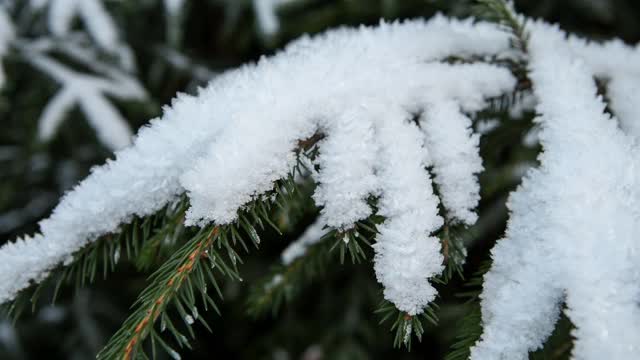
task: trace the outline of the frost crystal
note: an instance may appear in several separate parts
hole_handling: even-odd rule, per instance
[[[637,234],[640,229],[640,178],[637,171],[640,159],[634,126],[625,121],[638,121],[637,115],[625,120],[605,115],[605,105],[597,93],[593,75],[619,79],[633,76],[627,64],[617,64],[612,53],[573,39],[566,40],[563,32],[544,23],[530,24],[530,68],[534,91],[538,100],[537,113],[542,115],[536,120],[541,129],[539,136],[544,151],[540,157],[541,167],[528,172],[522,184],[509,200],[511,217],[506,235],[492,250],[493,267],[485,276],[482,300],[483,335],[481,341],[472,350],[471,360],[528,359],[528,352],[541,347],[544,341],[552,332],[563,302],[568,316],[575,325],[573,359],[637,359],[640,341],[639,272],[640,250]],[[613,102],[620,110],[636,107],[631,96],[620,97],[613,93]],[[633,115],[637,110],[621,111],[622,118]],[[606,45],[624,52],[619,43]],[[625,58],[614,56],[621,61]]]
[[[282,53],[217,77],[196,96],[179,95],[161,117],[140,131],[133,146],[116,153],[116,159],[97,169],[64,198],[50,217],[40,223],[40,233],[0,247],[0,303],[11,298],[33,280],[42,278],[47,272],[84,245],[102,235],[114,231],[133,216],[148,216],[186,191],[191,205],[185,220],[187,225],[226,224],[237,219],[237,210],[273,187],[274,181],[287,177],[295,162],[298,142],[320,132],[326,138],[318,145],[320,170],[313,176],[319,183],[316,200],[323,208],[319,226],[344,229],[373,213],[365,200],[378,197],[379,214],[385,217],[375,247],[375,271],[388,299],[403,311],[417,315],[436,294],[428,279],[440,273],[443,261],[438,240],[433,234],[445,221],[438,213],[439,200],[433,193],[430,176],[424,167],[434,165],[437,183],[443,188],[443,203],[451,218],[470,223],[476,219],[472,211],[477,201],[477,184],[474,176],[480,169],[476,135],[472,135],[466,114],[486,107],[486,99],[513,91],[515,79],[506,68],[483,63],[449,64],[440,61],[452,55],[463,56],[498,54],[509,48],[509,37],[494,25],[452,20],[437,16],[431,20],[389,24],[383,22],[376,28],[338,29],[313,38],[305,37],[291,44]],[[45,58],[34,58],[33,62],[68,86],[64,71]],[[456,154],[445,153],[443,142],[424,135],[432,127],[446,136]],[[85,94],[96,101],[97,88],[87,87]],[[437,157],[442,156],[460,163],[453,167]],[[463,186],[469,186],[462,195],[453,193]],[[416,124],[415,115],[423,112],[422,119]],[[86,82],[70,83],[84,87]]]

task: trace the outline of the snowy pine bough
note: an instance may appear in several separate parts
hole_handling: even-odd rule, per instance
[[[116,159],[100,167],[65,196],[49,218],[40,222],[40,232],[0,247],[0,302],[9,302],[32,285],[67,267],[93,278],[86,259],[99,245],[117,263],[121,245],[109,247],[110,236],[126,233],[125,224],[160,214],[165,219],[162,236],[190,235],[172,257],[154,274],[130,316],[98,358],[135,358],[142,350],[140,345],[147,336],[159,344],[162,340],[154,326],[175,328],[164,312],[170,303],[175,305],[188,326],[200,318],[191,298],[196,291],[215,308],[206,285],[217,287],[214,271],[239,281],[237,247],[247,239],[259,246],[258,229],[269,225],[271,210],[291,196],[306,178],[317,184],[312,199],[321,210],[318,221],[282,254],[283,267],[302,260],[312,247],[333,238],[336,245],[353,252],[370,240],[374,250],[373,267],[386,299],[400,315],[399,340],[422,333],[422,323],[412,320],[429,313],[437,292],[433,285],[451,259],[445,234],[449,226],[470,226],[476,222],[480,190],[477,176],[483,169],[478,135],[472,129],[473,118],[500,98],[522,91],[532,91],[542,149],[539,167],[529,170],[509,201],[511,216],[506,233],[492,251],[493,266],[485,276],[481,299],[483,334],[470,353],[471,359],[528,359],[528,353],[541,347],[553,329],[563,305],[575,326],[573,359],[633,359],[640,353],[640,242],[635,238],[640,222],[640,188],[636,99],[638,74],[639,49],[615,41],[599,44],[568,36],[556,27],[539,21],[526,22],[498,2],[488,2],[498,7],[501,24],[435,17],[428,21],[416,20],[368,27],[335,29],[319,36],[300,38],[275,55],[219,76],[195,96],[179,95],[161,116],[139,131],[132,145],[116,153]],[[109,90],[108,82],[94,91],[74,93],[80,85],[66,80],[46,59],[33,58],[34,65],[65,83],[64,91],[92,110],[99,92]],[[9,20],[0,12],[0,54],[13,37]],[[123,77],[131,96],[143,96],[143,91]],[[607,84],[607,103],[600,94],[594,78]],[[278,274],[265,288],[275,288],[284,279]],[[73,8],[81,15],[94,1]],[[125,243],[141,244],[125,235]],[[98,41],[109,47],[111,37]],[[517,70],[527,70],[525,82]],[[533,106],[523,101],[513,107]],[[54,29],[64,30],[64,24],[55,24]],[[178,334],[178,344],[187,341]]]

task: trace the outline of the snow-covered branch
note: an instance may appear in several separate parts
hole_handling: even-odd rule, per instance
[[[158,120],[140,131],[133,146],[123,151],[68,193],[50,218],[40,222],[41,233],[3,246],[0,250],[0,301],[9,300],[16,292],[43,277],[57,264],[71,259],[74,252],[101,235],[112,232],[134,215],[147,216],[186,191],[191,203],[185,222],[195,225],[232,223],[242,206],[273,187],[273,181],[286,177],[294,162],[297,142],[322,130],[327,138],[319,144],[320,189],[315,198],[326,207],[325,224],[343,229],[372,212],[362,201],[371,195],[380,197],[380,214],[386,217],[376,247],[376,272],[385,289],[385,296],[402,310],[416,315],[436,294],[427,279],[442,270],[442,258],[437,240],[430,236],[443,222],[437,210],[439,201],[432,193],[429,175],[424,169],[441,151],[412,120],[413,113],[443,101],[461,120],[450,131],[460,131],[452,140],[464,143],[451,145],[467,151],[476,146],[476,155],[458,155],[470,159],[469,168],[452,171],[441,166],[436,175],[442,183],[460,183],[459,170],[471,176],[479,170],[477,147],[462,113],[481,110],[487,98],[513,91],[515,80],[507,69],[484,63],[457,65],[437,62],[449,56],[496,55],[509,48],[508,37],[495,26],[437,17],[428,22],[384,23],[375,28],[339,29],[314,38],[301,38],[276,56],[219,76],[196,97],[180,95]],[[451,213],[472,221],[469,211],[477,201],[477,190],[470,189],[462,198],[450,198],[445,203]],[[354,157],[370,180],[339,173],[340,157]],[[370,144],[354,148],[354,144],[362,141],[365,133]],[[384,161],[373,162],[372,153]],[[346,211],[352,207],[362,209],[355,212]]]
[[[615,60],[604,60],[601,46],[569,39],[557,28],[538,22],[528,26],[531,77],[538,104],[540,138],[544,151],[540,157],[541,166],[527,174],[521,186],[509,199],[511,218],[506,235],[492,251],[493,265],[485,277],[482,297],[483,336],[472,352],[472,359],[528,359],[528,352],[541,347],[554,328],[562,303],[566,303],[568,317],[575,324],[573,358],[578,359],[630,359],[637,356],[640,336],[639,280],[640,242],[635,238],[640,226],[639,181],[637,170],[639,156],[632,126],[621,120],[620,125],[606,113],[603,99],[598,96],[593,75],[621,79],[634,76],[636,71],[627,64],[615,64]],[[614,92],[609,94],[617,109],[632,109],[632,98]],[[603,45],[610,48],[606,56],[621,60],[624,52],[635,52],[615,42]],[[635,111],[622,111],[621,116],[637,122]]]
[[[106,98],[142,99],[147,95],[126,64],[127,47],[120,42],[114,23],[100,0],[33,0],[35,8],[47,7],[51,38],[16,42],[12,23],[0,5],[0,60],[12,46],[32,65],[62,86],[45,108],[39,122],[40,138],[50,140],[71,107],[78,104],[104,144],[120,151],[67,194],[48,218],[41,221],[39,233],[0,246],[0,303],[11,301],[18,292],[44,279],[54,268],[75,262],[78,252],[105,235],[115,233],[135,217],[148,217],[179,198],[185,200],[176,221],[204,229],[177,253],[180,266],[155,279],[136,316],[127,321],[137,332],[124,328],[126,355],[145,336],[177,291],[192,291],[182,285],[216,241],[223,239],[235,267],[235,232],[242,227],[257,245],[260,241],[253,226],[271,220],[264,209],[251,225],[242,216],[287,192],[278,187],[301,162],[317,186],[312,197],[320,213],[315,223],[281,255],[284,267],[303,261],[305,252],[318,251],[318,241],[338,233],[347,245],[364,221],[372,222],[374,269],[388,305],[408,327],[425,311],[438,294],[431,281],[442,273],[448,255],[449,225],[473,226],[481,191],[477,176],[484,169],[479,151],[480,135],[502,125],[497,119],[472,124],[475,115],[488,107],[493,99],[516,93],[518,80],[526,80],[527,93],[508,109],[513,118],[535,108],[535,128],[523,128],[525,146],[541,143],[540,167],[530,169],[509,200],[510,219],[505,235],[492,250],[493,266],[485,277],[481,298],[483,335],[471,351],[472,360],[525,359],[550,336],[563,306],[575,326],[573,356],[577,359],[630,359],[637,356],[640,339],[640,242],[634,238],[640,230],[639,121],[640,48],[614,41],[598,44],[575,37],[541,21],[527,23],[502,0],[482,0],[505,26],[437,16],[428,21],[382,22],[376,27],[341,28],[313,37],[302,37],[277,54],[217,76],[195,96],[179,94],[160,116],[141,129],[130,147],[131,132],[124,118]],[[278,30],[276,11],[286,0],[253,0],[260,29],[268,36]],[[102,50],[122,55],[123,64],[116,68],[99,61],[99,54],[82,45],[87,38],[70,33],[73,18],[80,18],[90,36]],[[177,68],[195,67],[173,49],[162,54]],[[81,74],[53,56],[55,51],[90,70]],[[164,1],[168,15],[179,17],[184,0]],[[301,141],[313,139],[313,156],[302,157]],[[195,70],[208,80],[213,74],[203,67]],[[105,358],[122,350],[118,340]]]

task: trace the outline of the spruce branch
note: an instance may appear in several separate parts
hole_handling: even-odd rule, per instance
[[[489,101],[490,106],[485,111],[497,113],[505,112],[513,108],[516,103],[531,92],[532,83],[528,76],[526,55],[528,51],[527,46],[529,36],[526,30],[525,21],[515,13],[512,3],[504,0],[476,0],[477,4],[474,11],[478,17],[497,23],[512,34],[510,45],[517,53],[515,58],[498,60],[511,70],[518,80],[518,84],[513,93],[500,96]],[[482,321],[481,310],[478,298],[482,290],[483,276],[491,268],[491,261],[486,261],[479,268],[465,285],[468,290],[458,294],[458,296],[466,299],[467,312],[459,321],[457,327],[459,331],[456,336],[456,340],[451,346],[450,352],[446,355],[445,360],[465,360],[469,358],[471,348],[480,338],[482,334]],[[450,271],[445,271],[445,277]]]
[[[324,274],[331,261],[337,258],[342,265],[348,254],[353,264],[359,263],[370,257],[370,253],[366,249],[370,248],[374,237],[377,232],[376,226],[379,221],[377,216],[373,215],[368,219],[355,223],[354,228],[344,231],[332,230],[323,235],[319,241],[306,249],[305,253],[288,264],[281,264],[274,267],[267,276],[253,286],[247,302],[248,313],[252,316],[257,317],[269,312],[276,315],[282,306],[293,301],[306,286],[317,277]]]
[[[479,18],[494,22],[502,26],[509,31],[513,35],[512,40],[512,46],[523,53],[527,53],[527,44],[529,35],[527,34],[524,19],[516,14],[512,2],[503,0],[476,0],[476,6],[474,6],[473,11]]]
[[[252,290],[248,300],[248,313],[253,316],[259,316],[269,312],[275,315],[284,303],[291,302],[311,279],[323,273],[334,254],[338,254],[340,263],[344,263],[346,254],[350,255],[352,263],[359,263],[367,258],[366,248],[370,247],[378,233],[377,226],[386,219],[377,214],[377,198],[370,198],[369,203],[375,213],[367,219],[356,223],[353,228],[345,231],[332,230],[325,234],[321,240],[308,248],[303,256],[299,257],[290,264],[277,266],[260,282]],[[433,303],[424,309],[423,313],[413,316],[399,310],[391,303],[384,300],[375,312],[381,315],[381,323],[390,319],[395,319],[391,326],[391,331],[395,331],[394,346],[399,347],[403,345],[410,349],[413,335],[420,340],[427,324],[437,325],[436,309],[438,304]],[[465,237],[470,236],[470,230],[461,225],[446,224],[436,235],[441,239],[445,261],[445,270],[442,275],[433,279],[435,283],[446,284],[456,274],[463,278],[462,268],[467,254],[464,245]]]
[[[327,265],[332,254],[329,250],[330,246],[329,239],[334,236],[328,233],[317,243],[309,247],[304,256],[298,258],[288,265],[279,265],[274,267],[269,274],[256,284],[253,285],[247,301],[247,311],[252,317],[257,317],[270,312],[275,316],[283,305],[292,301],[299,294],[303,287],[307,285],[317,277],[325,272]]]
[[[248,253],[247,237],[257,249],[260,239],[256,226],[263,230],[268,225],[280,234],[280,229],[271,219],[276,212],[281,214],[301,208],[292,204],[309,199],[313,186],[308,186],[308,182],[299,183],[296,179],[297,175],[304,177],[308,171],[302,157],[311,158],[317,151],[315,145],[323,136],[315,136],[300,143],[297,153],[298,160],[288,176],[274,183],[274,188],[243,207],[235,223],[219,227],[203,228],[185,242],[184,236],[194,233],[183,226],[184,215],[189,206],[187,198],[183,197],[178,201],[167,206],[153,215],[142,219],[136,218],[130,223],[123,226],[117,234],[108,234],[87,245],[75,254],[70,264],[63,264],[44,281],[35,287],[21,292],[17,298],[2,307],[15,318],[30,304],[34,308],[43,288],[55,279],[56,283],[53,300],[63,284],[74,281],[77,287],[93,282],[97,273],[103,272],[103,277],[115,269],[123,254],[140,270],[147,270],[159,262],[164,264],[150,277],[150,285],[143,291],[134,305],[135,310],[98,356],[99,359],[114,358],[133,359],[146,356],[139,348],[145,338],[150,337],[152,351],[155,355],[157,345],[172,355],[176,352],[159,336],[153,325],[160,319],[162,328],[169,328],[180,346],[189,346],[187,339],[173,324],[166,312],[168,305],[173,304],[184,320],[190,335],[195,335],[189,326],[195,318],[209,328],[202,318],[197,317],[196,293],[200,293],[205,311],[210,306],[218,312],[216,303],[207,293],[207,284],[213,285],[219,297],[223,297],[213,269],[235,280],[241,280],[236,266],[243,261],[234,247],[239,245]],[[172,251],[176,246],[181,246],[166,262],[161,258]],[[209,267],[202,264],[202,258],[208,258]]]
[[[253,287],[247,303],[248,313],[255,317],[270,312],[275,315],[284,304],[293,301],[305,285],[315,277],[323,274],[332,258],[337,255],[341,264],[344,263],[346,253],[350,255],[352,263],[359,263],[368,257],[364,249],[370,247],[377,232],[376,227],[385,220],[380,215],[373,215],[364,221],[357,222],[352,229],[345,231],[333,230],[325,234],[319,242],[309,247],[303,256],[299,257],[290,264],[277,266],[261,281]],[[412,316],[399,310],[389,301],[383,300],[374,312],[381,317],[380,324],[392,319],[390,331],[394,332],[394,346],[411,348],[412,339],[414,335],[420,341],[427,324],[437,325],[437,304],[432,303],[420,314]],[[465,257],[463,237],[466,232],[459,227],[446,225],[439,233],[445,253],[446,269],[442,276],[434,279],[437,283],[447,283],[456,274],[462,277],[462,267]],[[369,202],[375,207],[375,198]]]
[[[398,310],[393,304],[386,300],[382,300],[375,313],[381,316],[380,324],[394,319],[390,331],[395,331],[394,340],[394,347],[400,347],[405,346],[409,351],[414,336],[420,341],[427,325],[438,326],[438,320],[437,311],[439,307],[435,302],[431,302],[428,306],[424,308],[422,313],[413,316],[405,312]],[[436,235],[441,241],[445,265],[445,269],[441,275],[433,278],[432,282],[445,285],[456,275],[464,280],[463,268],[466,258],[466,250],[464,246],[464,237],[470,235],[470,230],[463,226],[457,225],[445,224],[442,228]]]
[[[478,298],[482,290],[482,283],[484,274],[491,268],[491,261],[486,261],[480,265],[478,269],[464,286],[467,290],[456,295],[466,300],[465,305],[467,309],[466,313],[458,322],[456,327],[458,331],[455,342],[451,345],[450,352],[446,355],[445,360],[468,360],[470,353],[470,348],[475,344],[482,334],[482,323],[480,306]]]
[[[470,353],[470,348],[475,344],[482,334],[481,317],[480,305],[477,302],[472,304],[467,304],[467,312],[457,323],[456,328],[459,329],[455,342],[451,346],[450,350],[445,357],[444,360],[468,360]]]
[[[166,143],[138,139],[134,147],[88,178],[72,197],[67,197],[60,208],[77,210],[69,215],[78,218],[77,223],[91,223],[103,215],[97,210],[104,206],[110,209],[108,222],[99,223],[89,231],[69,231],[73,236],[65,238],[60,229],[72,228],[62,215],[53,216],[52,223],[33,239],[27,238],[19,245],[28,248],[47,238],[57,238],[57,252],[48,257],[46,262],[28,261],[33,274],[45,273],[88,241],[94,241],[96,235],[114,231],[110,224],[123,223],[136,213],[145,213],[185,189],[193,201],[186,221],[191,224],[219,221],[223,223],[236,219],[238,209],[255,195],[269,188],[275,176],[285,176],[293,141],[319,128],[328,131],[328,140],[321,145],[324,152],[339,155],[323,157],[316,165],[322,167],[317,173],[327,177],[320,181],[329,196],[321,202],[327,208],[335,207],[344,211],[330,211],[336,218],[332,226],[347,227],[370,213],[365,200],[369,194],[383,194],[385,201],[381,213],[392,214],[385,220],[390,230],[381,234],[376,273],[391,275],[382,277],[384,287],[390,287],[401,277],[395,276],[393,263],[410,264],[418,261],[402,262],[407,254],[393,244],[397,241],[420,251],[411,253],[415,260],[429,256],[437,260],[442,257],[437,249],[421,246],[413,234],[427,237],[439,228],[442,221],[434,211],[438,202],[430,191],[421,191],[429,180],[422,166],[424,161],[421,130],[406,121],[405,102],[413,101],[404,95],[387,102],[372,102],[372,107],[358,107],[336,118],[296,117],[283,116],[281,124],[266,122],[250,132],[242,131],[253,124],[254,114],[242,114],[243,121],[219,128],[237,135],[238,139],[222,136],[215,139],[229,139],[229,159],[216,151],[206,151],[206,141],[214,135],[206,121],[195,124],[204,132],[196,147],[190,145],[191,135],[169,143],[173,155],[156,167],[154,148]],[[494,53],[506,47],[506,38],[492,26],[437,18],[430,22],[412,22],[391,25],[389,44],[398,43],[404,55],[390,57],[376,45],[362,49],[380,56],[378,71],[383,71],[389,65],[401,93],[408,94],[429,84],[454,84],[458,76],[469,79],[469,86],[451,85],[445,100],[437,96],[421,105],[436,101],[445,113],[453,112],[459,121],[444,132],[461,135],[459,143],[468,163],[461,178],[472,179],[479,163],[472,137],[466,131],[469,119],[459,112],[464,108],[479,110],[483,98],[500,95],[513,87],[513,78],[508,71],[486,63],[460,67],[439,63],[440,58],[461,52]],[[407,266],[405,275],[411,273],[411,278],[392,299],[396,305],[411,300],[400,307],[417,311],[425,305],[433,289],[428,280],[442,269],[436,262],[423,262],[420,267]],[[389,94],[389,87],[364,76],[347,89],[337,106],[343,107]],[[288,61],[300,62],[301,76],[292,76],[276,66],[277,62],[265,61],[246,71],[258,74],[263,71],[278,70],[274,75],[294,79],[303,87],[308,79],[306,68],[307,58],[298,57],[296,49],[276,55]],[[444,43],[433,49],[405,46],[406,32],[419,34],[432,28],[436,37],[464,34],[460,41],[452,44]],[[176,112],[167,111],[166,118],[177,119],[160,132],[168,136],[186,126],[179,119],[193,115],[190,100],[176,102]],[[89,206],[93,194],[103,192],[109,185],[126,187],[133,178],[140,189],[124,193],[116,192],[100,198],[101,206]],[[218,92],[237,91],[254,87],[235,86],[248,79],[234,75],[228,84],[206,95],[205,103],[216,102]],[[477,185],[455,208],[471,221]],[[354,176],[342,176],[340,170],[346,165],[328,160],[347,156],[345,164],[361,162],[364,166]],[[362,248],[348,236],[342,252],[343,262],[347,252],[354,255],[352,261],[361,260]],[[34,277],[16,275],[16,285],[7,286],[3,296],[10,298]],[[351,138],[371,137],[362,151],[345,147]],[[249,143],[254,135],[263,133],[268,136],[256,140],[256,154],[244,151],[238,144]],[[329,46],[334,41],[318,41],[319,46],[350,55],[351,49]],[[336,82],[331,79],[322,79],[327,86],[307,95],[315,99]],[[386,34],[385,26],[351,34],[357,39],[367,32]],[[405,67],[391,60],[416,57],[426,61],[408,61]],[[261,85],[277,84],[277,91],[290,91],[285,81]],[[158,194],[145,192],[151,185],[167,190]],[[348,62],[340,65],[345,71],[360,71]],[[379,146],[384,158],[381,165],[375,165]],[[233,177],[244,176],[248,170],[249,180],[238,182]],[[356,129],[348,126],[352,116],[358,119]],[[268,88],[250,90],[260,94],[272,93]],[[223,165],[205,166],[221,162],[239,165],[228,168]],[[285,184],[278,192],[291,193],[289,184]],[[435,148],[446,147],[443,141],[432,141]],[[215,141],[215,147],[225,147],[225,141]],[[410,170],[406,177],[398,178],[397,173]],[[100,176],[107,176],[115,181],[102,182]],[[140,176],[147,168],[154,176]],[[325,70],[329,76],[336,70],[331,66]],[[472,46],[463,40],[467,37],[475,40]],[[432,218],[430,222],[422,222],[423,214]],[[389,111],[375,120],[371,115]],[[346,35],[336,32],[331,34],[338,39]],[[420,293],[414,299],[403,293]],[[192,129],[184,134],[200,133],[199,129]],[[278,110],[289,111],[295,108],[286,106]],[[377,189],[378,177],[384,188]],[[405,146],[396,146],[399,139]],[[264,222],[273,225],[267,216]],[[301,45],[300,51],[310,51]],[[6,253],[17,247],[9,246]]]
[[[466,258],[466,250],[463,237],[468,230],[460,226],[453,226],[449,224],[445,224],[438,235],[442,244],[442,251],[444,259],[445,269],[441,276],[434,278],[435,281],[439,283],[446,284],[456,275],[462,279],[464,279],[463,268]]]
[[[155,214],[144,218],[136,218],[128,224],[122,225],[117,233],[105,235],[76,252],[69,263],[62,264],[50,273],[46,280],[20,292],[13,301],[3,304],[1,310],[16,321],[26,308],[30,307],[33,313],[45,288],[50,286],[54,288],[50,301],[54,304],[62,287],[70,285],[77,289],[93,283],[101,273],[103,280],[111,273],[125,256],[128,261],[135,263],[140,270],[148,269],[155,263],[158,247],[172,248],[177,243],[184,232],[181,222],[188,207],[188,202],[185,196],[175,202],[166,206]]]
[[[370,248],[373,241],[373,237],[377,234],[376,225],[380,223],[379,216],[372,215],[369,219],[355,223],[353,228],[343,231],[334,230],[330,233],[334,239],[334,243],[329,250],[331,252],[336,251],[339,255],[340,264],[344,264],[345,256],[349,255],[352,263],[356,264],[366,260],[368,256],[365,249]]]
[[[155,322],[161,317],[163,324],[169,328],[180,346],[189,346],[186,338],[175,327],[165,312],[167,305],[173,302],[188,326],[192,324],[188,316],[193,316],[185,309],[194,309],[197,290],[202,296],[204,306],[210,305],[217,310],[216,304],[207,293],[206,287],[207,283],[206,278],[215,286],[220,296],[221,294],[212,270],[217,270],[228,276],[239,278],[234,265],[230,266],[221,258],[214,246],[214,241],[218,242],[218,247],[228,247],[227,238],[220,235],[220,229],[217,225],[203,229],[192,239],[181,248],[159,269],[152,275],[150,284],[142,293],[134,305],[136,309],[125,322],[119,331],[114,335],[106,346],[98,355],[97,359],[138,359],[141,342],[149,335],[152,339],[152,350],[155,354],[155,341],[172,354],[172,349],[167,346],[154,329]],[[202,259],[208,259],[208,264],[203,263]],[[203,319],[197,318],[204,323]]]
[[[211,225],[202,228],[164,263],[149,279],[150,283],[134,304],[135,309],[98,355],[98,359],[128,359],[147,358],[141,346],[146,338],[150,338],[152,352],[154,355],[158,346],[170,354],[178,354],[162,338],[154,326],[160,319],[161,329],[168,329],[180,347],[190,347],[188,339],[172,321],[167,313],[168,305],[172,304],[180,315],[191,338],[196,336],[190,326],[197,320],[210,330],[210,326],[198,314],[198,305],[203,306],[206,312],[210,306],[214,311],[219,312],[216,302],[208,293],[208,284],[215,288],[218,297],[222,300],[222,293],[215,274],[234,280],[242,281],[237,266],[243,262],[236,249],[239,245],[248,253],[247,238],[256,249],[261,241],[256,227],[263,229],[268,225],[280,234],[279,228],[271,220],[276,206],[283,210],[285,202],[295,199],[299,191],[295,178],[295,173],[300,173],[302,150],[298,153],[298,161],[287,178],[276,181],[273,190],[258,196],[241,210],[236,221],[226,225]]]
[[[475,0],[476,4],[473,8],[474,14],[479,18],[498,24],[511,35],[510,44],[515,53],[505,58],[494,58],[492,62],[506,66],[518,80],[517,85],[512,94],[505,94],[489,101],[491,108],[503,111],[513,108],[518,96],[530,93],[532,88],[532,83],[528,76],[526,57],[528,50],[527,46],[529,38],[529,35],[526,29],[526,18],[517,14],[511,1],[503,0]]]
[[[404,346],[410,351],[414,335],[420,341],[427,325],[430,324],[435,326],[438,322],[438,318],[436,313],[438,306],[434,301],[427,306],[422,313],[413,316],[405,312],[398,310],[395,305],[384,298],[379,305],[375,313],[382,317],[379,324],[392,320],[393,322],[390,331],[395,332],[394,339],[394,347],[399,348]]]
[[[535,321],[538,305],[554,308],[566,294],[576,322],[576,356],[599,345],[617,358],[633,358],[634,343],[622,335],[638,333],[637,321],[625,315],[633,312],[633,278],[624,271],[595,273],[603,263],[631,270],[635,260],[615,261],[637,247],[628,233],[609,231],[612,220],[623,230],[634,227],[636,208],[625,200],[638,181],[626,171],[637,149],[625,137],[637,136],[638,128],[613,129],[604,112],[635,118],[636,109],[620,113],[621,92],[632,90],[629,74],[636,71],[624,63],[626,49],[617,42],[615,52],[605,46],[583,43],[539,21],[528,26],[508,0],[477,0],[477,14],[500,25],[434,19],[428,23],[381,24],[380,29],[341,30],[324,37],[305,39],[275,56],[231,74],[196,97],[183,97],[140,137],[134,148],[97,172],[64,200],[59,214],[35,237],[25,237],[3,248],[3,302],[45,276],[58,281],[53,299],[63,284],[83,285],[114,270],[124,254],[142,272],[159,266],[122,329],[100,356],[104,358],[146,358],[143,343],[177,356],[160,333],[168,327],[180,346],[190,347],[185,330],[193,337],[192,322],[200,319],[197,308],[217,305],[206,289],[213,286],[221,299],[219,282],[223,278],[242,281],[238,270],[240,246],[247,252],[261,242],[257,229],[269,226],[285,232],[308,207],[313,181],[301,184],[296,174],[276,182],[272,192],[273,179],[287,175],[290,151],[299,133],[309,134],[317,128],[327,130],[328,141],[319,146],[329,157],[301,165],[314,175],[328,175],[320,183],[330,196],[317,203],[330,210],[333,203],[346,228],[367,215],[366,196],[374,194],[384,200],[380,211],[388,216],[345,230],[341,224],[295,262],[275,268],[250,301],[250,312],[277,311],[283,303],[292,301],[305,283],[325,270],[330,260],[363,262],[370,258],[368,247],[377,236],[376,256],[390,259],[389,266],[374,268],[387,296],[377,311],[395,332],[394,345],[410,347],[413,334],[420,339],[427,325],[437,323],[434,287],[464,274],[465,238],[446,217],[468,214],[468,226],[475,222],[479,193],[500,195],[523,176],[521,165],[544,145],[541,172],[527,174],[528,185],[518,189],[509,208],[512,216],[506,236],[514,248],[498,246],[492,254],[497,266],[484,279],[483,312],[494,315],[484,319],[485,334],[499,334],[484,348],[497,351],[481,359],[526,357],[528,350],[540,345],[549,334],[548,314]],[[501,178],[488,186],[467,191],[460,205],[447,205],[447,187],[442,194],[419,194],[434,177],[422,172],[424,163],[466,164],[435,183],[456,183],[456,179],[475,179],[482,161],[475,158],[480,151],[471,121],[486,112],[506,112],[534,92],[540,114],[536,122],[543,131],[539,145],[524,154],[521,136],[510,136],[508,155],[499,147],[487,146],[500,161],[488,161],[486,178]],[[481,275],[469,280],[469,313],[460,324],[462,330],[447,360],[465,359],[481,334],[481,314],[478,297]],[[558,258],[548,257],[556,234],[581,240],[594,248],[607,241],[610,257],[596,262],[568,251]],[[187,202],[158,216],[135,220],[119,234],[104,235],[136,214],[150,214],[179,193],[188,193],[196,214],[187,222],[209,224],[200,229],[183,227]],[[407,122],[408,108],[436,109],[424,119],[458,120],[458,127],[432,126],[443,133],[420,129]],[[591,201],[592,188],[602,189],[611,203],[606,209],[622,209],[625,213],[573,205],[575,199]],[[34,306],[44,286],[38,286],[10,305],[12,313],[29,300]],[[300,152],[316,158],[320,136],[299,142]],[[47,51],[37,63],[44,69],[58,61]],[[614,342],[588,338],[603,326]],[[558,357],[570,353],[571,341],[566,339],[554,352]],[[593,305],[604,302],[617,312],[593,312]],[[583,289],[593,289],[597,301],[583,302]],[[610,81],[593,88],[592,77],[601,75]],[[524,322],[512,314],[519,309],[530,311]],[[611,281],[610,289],[599,289],[594,279]],[[179,314],[186,326],[174,324],[170,311]],[[417,103],[413,94],[426,89],[429,94]],[[423,35],[447,41],[410,41]],[[365,144],[364,148],[344,147],[354,139]],[[585,126],[569,127],[573,117],[582,119]],[[445,156],[453,153],[473,155],[461,160]],[[532,271],[517,272],[521,265],[537,265]],[[432,214],[439,203],[451,211]],[[50,239],[58,251],[39,246]],[[523,123],[508,127],[521,135]],[[301,95],[289,103],[291,88]],[[244,150],[246,143],[254,145],[255,154]],[[471,188],[462,180],[456,190]],[[377,224],[394,225],[377,232]],[[369,74],[384,73],[383,82]],[[557,280],[568,272],[571,282]],[[611,95],[607,102],[592,95]],[[370,62],[352,62],[353,58],[368,58]],[[234,186],[253,173],[244,186]],[[369,165],[340,177],[361,164]],[[541,241],[528,241],[533,233]],[[622,161],[609,162],[612,154]],[[425,248],[423,239],[435,246]],[[253,100],[252,106],[240,103]]]

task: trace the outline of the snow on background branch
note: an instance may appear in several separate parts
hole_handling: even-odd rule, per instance
[[[32,40],[17,37],[4,6],[0,7],[0,60],[7,51],[11,42],[25,60],[60,84],[62,88],[49,102],[43,110],[39,122],[39,137],[43,142],[52,140],[65,117],[74,105],[78,105],[95,131],[98,138],[107,148],[114,150],[121,149],[131,143],[132,132],[128,124],[107,96],[125,100],[146,100],[146,93],[139,81],[130,74],[136,67],[129,47],[120,41],[115,23],[100,0],[33,0],[28,3],[34,11],[47,11],[48,27],[53,37],[42,36]],[[47,53],[54,51],[61,52],[94,72],[86,74],[73,70]],[[96,44],[103,50],[118,57],[119,63],[117,67],[110,65],[103,61],[91,45]],[[71,32],[74,18],[80,18],[93,43],[81,32]],[[4,81],[4,74],[0,71],[0,87]]]
[[[291,264],[297,259],[305,255],[309,247],[319,242],[327,233],[326,226],[324,222],[319,219],[306,229],[302,235],[285,248],[281,255],[281,260],[282,264],[287,265]]]
[[[126,121],[104,95],[109,95],[115,98],[131,100],[142,100],[146,99],[146,93],[136,79],[117,69],[100,63],[96,56],[88,50],[71,43],[60,45],[56,44],[56,48],[63,51],[68,55],[99,73],[103,73],[104,77],[89,75],[78,73],[65,66],[46,55],[45,51],[55,47],[52,41],[42,40],[31,45],[27,44],[22,45],[25,58],[37,68],[62,84],[62,88],[54,98],[45,107],[39,121],[39,136],[44,141],[51,140],[67,114],[75,103],[79,105],[91,125],[96,131],[98,139],[108,147],[115,150],[120,149],[130,144],[132,133]]]
[[[252,0],[254,10],[257,21],[257,27],[262,36],[267,37],[271,37],[278,33],[280,26],[280,22],[277,14],[278,8],[286,4],[293,2],[297,0]]]
[[[2,68],[2,59],[7,53],[9,49],[10,44],[15,36],[15,31],[12,23],[6,11],[5,7],[0,5],[0,89],[4,84],[5,80],[5,76],[4,72]]]
[[[134,61],[129,48],[121,42],[116,25],[113,19],[106,10],[102,0],[32,0],[31,5],[34,9],[38,10],[46,8],[49,28],[53,35],[60,38],[66,38],[70,34],[74,19],[79,18],[82,22],[87,31],[99,46],[105,50],[118,55],[123,66],[129,71],[133,70],[135,67]]]

